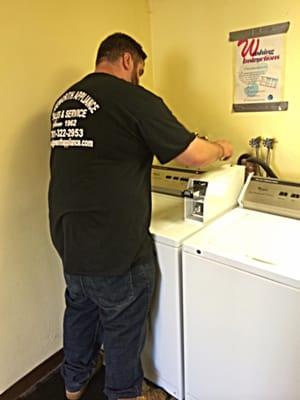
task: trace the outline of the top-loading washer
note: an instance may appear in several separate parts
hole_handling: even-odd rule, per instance
[[[210,202],[215,202],[217,194],[221,200],[218,208],[214,210],[214,215],[209,214],[209,219],[221,214],[235,206],[244,180],[244,168],[239,166],[227,166],[204,172],[193,170],[156,166],[152,167],[152,217],[150,229],[154,239],[158,258],[159,269],[155,295],[150,317],[147,338],[142,357],[144,372],[147,379],[161,387],[178,399],[183,399],[184,393],[183,341],[182,332],[182,288],[181,247],[184,240],[202,228],[207,223],[206,215],[200,224],[184,220],[184,194],[190,185],[191,179],[203,182],[212,189],[207,191],[204,201],[204,207],[210,209]],[[221,180],[224,184],[222,193],[218,190]]]
[[[300,272],[299,249],[300,225],[300,184],[257,177],[253,177],[245,188],[241,206],[230,211],[185,241],[183,245],[183,289],[184,323],[185,377],[185,400],[300,400]]]

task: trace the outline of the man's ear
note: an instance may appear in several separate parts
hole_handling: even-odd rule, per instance
[[[128,52],[124,52],[122,56],[122,62],[124,69],[128,71],[129,70],[130,70],[133,64],[133,60],[132,55]]]

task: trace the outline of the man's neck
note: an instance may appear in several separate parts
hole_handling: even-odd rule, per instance
[[[124,72],[120,66],[116,63],[112,63],[104,61],[103,61],[96,66],[95,70],[96,74],[98,72],[106,73],[114,76],[118,78],[126,80],[126,77],[124,76]]]

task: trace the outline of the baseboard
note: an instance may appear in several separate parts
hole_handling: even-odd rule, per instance
[[[60,365],[63,359],[63,350],[60,350],[50,357],[45,361],[25,376],[18,381],[1,395],[0,396],[0,400],[16,400],[20,396],[26,392],[40,381],[45,378],[54,370]]]

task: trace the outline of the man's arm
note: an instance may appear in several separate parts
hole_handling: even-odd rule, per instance
[[[205,166],[209,164],[218,160],[222,160],[230,158],[232,156],[233,150],[231,144],[225,140],[219,140],[215,142],[212,142],[196,137],[183,152],[176,157],[176,161],[184,165],[191,166]]]

